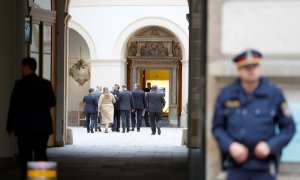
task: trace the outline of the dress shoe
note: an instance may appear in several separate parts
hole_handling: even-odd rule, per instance
[[[158,128],[158,135],[161,135],[161,128]]]
[[[116,132],[120,132],[121,131],[117,129]]]
[[[93,129],[92,131],[91,129],[91,133],[94,133]]]
[[[140,132],[140,129],[137,129],[137,132]]]
[[[123,129],[122,133],[125,133],[125,130]]]
[[[155,135],[156,134],[152,132],[151,135]]]
[[[132,131],[134,131],[134,128],[132,128]]]
[[[131,130],[127,129],[127,133]]]
[[[98,128],[99,132],[101,132],[101,128],[100,127]]]

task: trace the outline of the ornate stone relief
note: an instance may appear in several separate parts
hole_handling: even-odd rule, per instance
[[[162,42],[155,42],[152,41],[148,42],[142,42],[141,51],[141,56],[168,56],[168,49],[164,44],[166,43]]]
[[[86,62],[83,60],[79,60],[73,65],[71,67],[69,71],[69,75],[81,86],[83,86],[85,82],[89,81],[90,79],[90,65]]]
[[[136,56],[137,52],[137,41],[131,41],[128,49],[128,56]]]
[[[182,52],[181,47],[179,43],[180,42],[173,42],[172,44],[173,56],[176,57],[182,57]]]
[[[180,44],[174,35],[168,31],[162,28],[156,27],[150,27],[152,28],[147,28],[133,37],[131,39],[128,43],[127,55],[133,57],[135,56],[140,57],[182,57],[182,52]]]

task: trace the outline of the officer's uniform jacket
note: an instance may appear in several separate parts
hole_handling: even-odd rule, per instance
[[[275,86],[265,79],[261,78],[259,87],[251,94],[247,94],[243,89],[239,79],[230,85],[221,92],[216,102],[212,131],[218,142],[223,153],[228,153],[228,151],[230,144],[236,141],[245,145],[249,151],[249,156],[247,161],[242,164],[236,164],[233,159],[229,157],[228,162],[228,168],[241,167],[239,168],[250,170],[268,170],[272,161],[276,161],[276,157],[278,156],[285,145],[287,145],[295,133],[295,125],[292,117],[290,113],[284,96],[280,89]],[[267,142],[271,150],[272,155],[263,161],[254,156],[254,147],[261,141]]]

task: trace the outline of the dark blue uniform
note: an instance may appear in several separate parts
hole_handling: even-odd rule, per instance
[[[240,80],[236,81],[223,90],[219,96],[216,103],[212,131],[218,142],[223,154],[228,154],[228,150],[231,143],[238,142],[245,145],[249,151],[249,156],[246,162],[239,164],[235,163],[233,159],[228,155],[228,161],[229,179],[252,179],[259,173],[269,173],[271,168],[278,159],[277,159],[283,147],[287,145],[295,133],[295,125],[291,115],[287,107],[286,101],[283,94],[280,89],[275,86],[265,79],[261,78],[258,88],[251,94],[247,94],[241,86]],[[269,146],[271,150],[271,155],[267,158],[263,160],[256,157],[254,153],[254,147],[261,141],[265,141]]]

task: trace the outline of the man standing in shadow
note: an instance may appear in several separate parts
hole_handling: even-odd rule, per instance
[[[20,155],[21,174],[22,180],[26,180],[27,161],[47,161],[48,159],[46,150],[49,136],[53,131],[51,112],[51,108],[55,106],[56,102],[51,82],[40,77],[35,74],[37,66],[36,59],[29,57],[22,59],[21,71],[23,78],[15,82],[15,84],[11,96],[7,122],[7,132],[10,134],[14,133],[18,139],[19,157]]]

